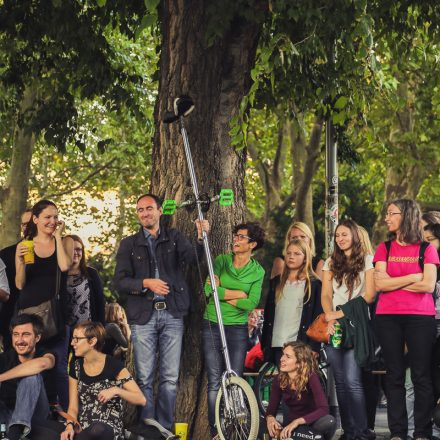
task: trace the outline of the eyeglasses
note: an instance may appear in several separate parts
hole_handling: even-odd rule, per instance
[[[401,212],[386,212],[385,217],[390,217],[395,215],[402,214]]]
[[[248,236],[243,234],[233,234],[233,238],[236,239],[242,240],[244,239],[248,239],[250,241],[252,240],[251,237]]]
[[[432,242],[434,241],[437,240],[437,237],[433,236],[430,236],[425,238],[427,240],[425,241]]]
[[[81,248],[75,248],[74,251],[74,253],[81,254],[83,253],[83,249]]]
[[[72,342],[77,343],[80,341],[78,340],[86,339],[90,339],[87,337],[79,337],[76,336],[72,337]]]

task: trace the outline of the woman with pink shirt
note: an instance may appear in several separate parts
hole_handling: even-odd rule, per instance
[[[378,246],[374,259],[375,265],[374,277],[377,290],[381,291],[376,310],[376,323],[379,340],[385,358],[388,408],[388,422],[392,440],[406,439],[408,427],[405,399],[405,374],[404,347],[407,347],[412,380],[414,384],[415,398],[414,424],[414,440],[431,438],[432,429],[431,418],[434,401],[431,377],[431,354],[435,336],[435,311],[432,293],[436,282],[436,268],[439,263],[439,257],[434,247],[430,245],[425,249],[423,271],[419,261],[420,247],[423,238],[420,208],[414,200],[400,199],[388,204],[385,220],[392,239],[389,244],[389,253],[385,242]]]

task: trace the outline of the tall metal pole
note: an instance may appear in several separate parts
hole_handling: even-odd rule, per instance
[[[335,232],[338,221],[338,175],[337,152],[337,145],[334,138],[334,132],[332,123],[330,117],[328,117],[326,122],[325,133],[326,155],[326,204],[325,227],[325,234],[326,252],[327,258],[333,251],[333,245]]]
[[[326,154],[326,204],[325,227],[325,248],[327,257],[331,255],[333,251],[333,247],[335,231],[338,223],[338,178],[337,155],[337,145],[334,139],[334,135],[332,123],[329,116],[326,121],[325,132]],[[336,419],[338,428],[340,425],[340,418],[333,372],[330,366],[328,377],[328,385],[327,389],[329,402],[330,412]]]
[[[221,310],[215,279],[211,253],[207,234],[203,229],[202,231],[203,243],[207,262],[209,275],[213,292],[212,292],[214,300],[219,329],[226,369],[228,373],[232,372],[230,360],[221,312]],[[204,220],[204,218],[199,198],[199,193],[196,176],[195,172],[188,138],[184,123],[184,118],[180,115],[179,120],[180,130],[183,140],[186,158],[189,172],[194,194],[196,200],[198,216],[199,220]]]

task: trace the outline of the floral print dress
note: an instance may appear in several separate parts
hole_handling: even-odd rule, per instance
[[[105,366],[102,372],[96,376],[89,376],[85,373],[83,365],[83,359],[79,358],[73,361],[70,370],[70,376],[78,381],[79,415],[79,422],[83,430],[95,422],[101,422],[113,428],[115,440],[124,440],[124,431],[122,417],[122,399],[119,397],[114,397],[104,404],[98,402],[98,394],[102,391],[115,386],[120,388],[126,383],[134,379],[130,376],[121,380],[116,379],[120,372],[125,367],[119,360],[115,359],[110,356],[106,356]]]

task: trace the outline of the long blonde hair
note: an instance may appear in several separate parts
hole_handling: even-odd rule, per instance
[[[367,231],[363,226],[357,225],[359,236],[360,242],[361,240],[361,245],[363,249],[365,255],[374,255],[374,251]]]
[[[309,238],[310,242],[310,248],[312,257],[316,255],[316,249],[314,237],[310,228],[307,224],[302,222],[297,221],[293,223],[292,223],[288,229],[285,237],[285,241],[284,248],[286,249],[290,241],[290,236],[292,229],[296,228],[300,230]]]
[[[307,300],[303,303],[307,303],[311,297],[311,281],[317,278],[317,276],[313,270],[312,265],[312,259],[311,250],[309,246],[306,241],[299,239],[295,239],[288,243],[283,251],[285,256],[290,246],[295,246],[300,249],[304,256],[304,260],[301,266],[298,271],[297,278],[299,281],[304,274],[306,282],[305,289],[307,293]],[[285,263],[283,270],[281,274],[280,281],[276,289],[275,296],[275,302],[278,303],[283,295],[283,290],[288,278],[290,270]]]
[[[296,360],[296,376],[292,379],[290,378],[287,372],[279,372],[279,379],[280,387],[283,391],[288,388],[292,390],[296,391],[299,400],[301,397],[301,393],[306,390],[311,374],[317,372],[317,361],[310,346],[301,341],[289,341],[284,344],[283,350],[288,347],[291,347],[294,353]]]

